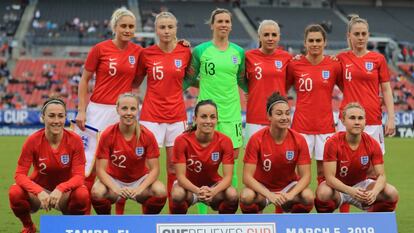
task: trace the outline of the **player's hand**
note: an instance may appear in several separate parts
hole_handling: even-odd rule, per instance
[[[364,202],[368,205],[372,205],[376,200],[378,193],[376,193],[373,191],[371,190],[367,190],[369,191],[365,191],[366,197],[366,201]]]
[[[330,55],[329,58],[334,61],[339,61],[339,60],[336,55]]]
[[[350,192],[351,197],[352,197],[358,201],[361,202],[365,203],[366,199],[366,195],[365,190],[364,190],[360,188],[353,188],[351,194]]]
[[[85,130],[86,114],[84,111],[78,111],[78,113],[75,119],[76,121],[77,126],[83,131]]]
[[[186,47],[191,47],[191,43],[187,40],[185,39],[181,39],[176,42]]]
[[[216,195],[217,193],[215,188],[213,188],[207,187],[205,196],[207,197],[205,199],[207,203],[210,203]]]
[[[143,191],[140,187],[136,187],[138,188],[132,189],[130,190],[130,194],[129,198],[134,199],[136,199],[137,196],[141,195],[144,190]]]
[[[296,55],[291,59],[294,60],[300,60],[303,55],[302,54],[298,54]]]
[[[278,193],[272,193],[270,196],[270,198],[268,198],[273,204],[281,207],[285,202],[286,204],[286,198],[282,195]]]
[[[37,198],[38,198],[41,204],[40,207],[41,209],[45,209],[47,211],[51,210],[50,209],[49,202],[50,204],[50,197],[48,193],[44,191],[43,191],[38,194],[37,193]]]
[[[288,202],[289,202],[293,200],[294,198],[294,196],[290,193],[281,193],[281,196],[282,194],[285,198],[287,203]]]
[[[63,193],[59,190],[58,189],[54,189],[52,192],[51,194],[50,192],[49,199],[50,197],[49,204],[50,208],[53,208],[58,209],[58,206]]]
[[[199,200],[204,202],[206,200],[207,196],[206,197],[207,191],[207,186],[203,186],[199,188],[197,195],[197,197]]]
[[[385,125],[385,133],[384,131],[385,136],[393,137],[394,136],[396,132],[394,119],[388,119]]]

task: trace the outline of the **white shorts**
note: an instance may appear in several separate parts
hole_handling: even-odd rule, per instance
[[[92,102],[89,102],[86,112],[86,124],[87,124],[97,129],[102,132],[107,127],[118,122],[119,122],[119,116],[116,110],[116,105],[112,105],[100,104]]]
[[[358,208],[362,210],[367,210],[369,207],[370,206],[362,205],[362,203],[353,198],[348,194],[340,192],[339,192],[341,200],[340,201],[340,206],[344,203],[348,203],[353,205]],[[365,190],[369,185],[375,182],[375,181],[371,179],[367,179],[358,183],[353,186],[355,188],[360,188]]]
[[[112,124],[114,124],[119,121],[119,116],[116,111],[116,105],[112,105],[100,104],[92,102],[89,102],[86,112],[86,125],[90,126],[99,131],[92,130],[87,128],[85,131],[81,131],[76,125],[73,125],[73,130],[79,135],[80,135],[83,141],[86,160],[85,169],[85,177],[88,177],[91,173],[94,167],[95,161],[95,155],[99,139],[99,132],[101,132],[107,127]]]
[[[268,125],[254,124],[250,123],[246,123],[245,130],[244,146],[246,146],[251,136],[258,131],[263,128],[267,126]]]
[[[304,136],[308,146],[310,156],[312,159],[312,154],[314,154],[316,160],[321,161],[323,160],[324,148],[326,140],[334,134],[335,133],[321,134],[306,134],[300,133]]]
[[[120,188],[128,187],[131,188],[135,188],[139,186],[146,178],[149,175],[147,174],[146,174],[142,176],[142,177],[135,181],[129,183],[123,182],[110,176],[111,180]],[[121,198],[122,197],[118,197],[117,201],[119,201]]]
[[[286,193],[295,186],[298,182],[299,181],[294,181],[292,182],[282,189],[281,191],[277,192],[278,193]],[[270,202],[266,197],[266,206],[267,206],[273,202]]]
[[[154,135],[156,138],[158,145],[160,148],[164,146],[169,147],[174,146],[174,142],[177,136],[178,136],[183,133],[186,128],[187,124],[185,121],[183,121],[172,123],[160,123],[145,121],[140,121],[140,123],[150,130]]]
[[[372,137],[379,143],[383,154],[385,154],[385,150],[384,135],[383,126],[381,125],[366,125],[364,131]],[[346,131],[346,129],[342,122],[343,121],[338,121],[338,124],[337,131]]]

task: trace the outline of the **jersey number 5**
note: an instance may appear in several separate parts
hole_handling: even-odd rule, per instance
[[[109,62],[109,73],[111,76],[115,76],[117,71],[116,66],[117,63],[115,62]]]

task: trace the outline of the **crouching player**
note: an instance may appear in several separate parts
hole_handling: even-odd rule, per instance
[[[195,125],[190,129],[182,134],[175,140],[173,162],[175,165],[177,180],[173,186],[171,195],[173,203],[172,214],[185,214],[189,206],[198,202],[202,202],[208,205],[221,214],[227,214],[236,213],[238,206],[238,195],[236,189],[231,186],[231,181],[233,173],[234,159],[233,145],[231,139],[223,134],[215,130],[218,118],[216,104],[211,100],[202,100],[196,105],[193,120]],[[223,178],[218,173],[218,168],[222,162]]]
[[[366,123],[365,116],[365,111],[360,104],[354,102],[345,106],[342,115],[342,122],[346,129],[346,132],[338,132],[326,142],[324,153],[324,174],[326,181],[320,184],[316,192],[316,196],[315,205],[318,212],[332,212],[339,206],[344,203],[349,203],[360,209],[373,212],[386,211],[393,211],[396,207],[399,197],[396,188],[386,182],[381,148],[376,140],[363,131]],[[374,168],[376,180],[366,178],[371,164]]]
[[[273,204],[282,208],[285,212],[300,213],[305,213],[310,212],[313,207],[313,201],[314,197],[312,192],[308,187],[311,177],[310,159],[309,152],[305,139],[302,135],[288,128],[290,124],[290,109],[286,98],[279,95],[279,93],[274,93],[267,99],[267,116],[270,122],[270,126],[264,128],[254,134],[249,141],[247,145],[244,158],[243,181],[246,187],[242,191],[240,196],[241,208],[243,213],[257,213],[261,211],[269,204]]]
[[[66,118],[66,111],[65,104],[62,100],[55,98],[51,98],[44,103],[41,112],[41,116],[46,128],[41,129],[29,136],[23,146],[15,174],[15,183],[10,187],[9,192],[10,207],[23,224],[23,233],[36,233],[36,228],[30,214],[40,209],[44,209],[47,211],[53,208],[60,210],[63,214],[84,215],[90,204],[89,193],[87,189],[83,184],[84,180],[85,158],[82,141],[78,135],[70,131],[64,129]],[[33,171],[30,177],[27,175],[30,169],[33,164]]]
[[[98,179],[94,184],[91,191],[92,201],[102,202],[102,199],[107,199],[113,204],[122,198],[135,200],[143,205],[143,214],[158,214],[162,209],[166,201],[166,191],[165,187],[161,182],[157,180],[160,171],[158,158],[159,156],[159,149],[154,135],[137,121],[138,107],[138,100],[137,96],[131,93],[124,93],[118,99],[116,108],[120,118],[120,122],[110,126],[102,133],[97,150],[97,159],[96,168]],[[111,211],[110,206],[106,208],[95,209],[98,214],[110,214]]]

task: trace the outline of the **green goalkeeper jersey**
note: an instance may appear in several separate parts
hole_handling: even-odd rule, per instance
[[[199,77],[199,95],[198,100],[212,99],[217,104],[218,110],[218,120],[221,122],[234,122],[241,121],[241,112],[240,97],[238,87],[239,86],[247,93],[247,89],[243,81],[244,80],[245,64],[245,58],[244,49],[231,42],[226,50],[219,50],[211,41],[200,44],[194,48],[192,55],[191,68],[191,75],[193,79]]]

